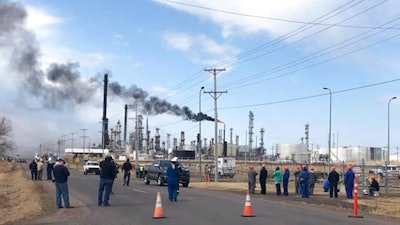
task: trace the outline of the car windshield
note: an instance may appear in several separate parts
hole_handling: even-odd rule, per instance
[[[171,164],[170,161],[160,161],[160,162],[159,166],[162,167],[167,167]]]

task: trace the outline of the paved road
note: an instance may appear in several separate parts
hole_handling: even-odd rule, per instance
[[[96,224],[100,225],[104,224],[109,225],[119,224],[140,225],[163,224],[186,225],[228,224],[232,225],[241,224],[263,225],[267,224],[282,225],[294,224],[303,225],[339,225],[349,224],[353,225],[364,224],[379,225],[400,224],[396,220],[373,217],[368,217],[357,219],[348,217],[348,213],[330,212],[317,209],[304,208],[301,204],[293,205],[257,198],[252,198],[251,203],[255,217],[241,217],[244,208],[245,194],[239,194],[181,187],[181,191],[178,202],[168,202],[167,188],[158,186],[153,182],[148,186],[139,181],[135,182],[129,187],[123,186],[120,177],[115,181],[114,188],[115,194],[111,195],[110,207],[97,207],[97,192],[99,177],[95,175],[84,175],[72,172],[69,182],[71,202],[76,208],[56,210],[54,214],[23,224],[65,224],[70,225],[80,224],[89,225]],[[161,191],[163,211],[166,218],[162,219],[152,219],[157,193]],[[52,183],[46,183],[47,189],[54,191]]]

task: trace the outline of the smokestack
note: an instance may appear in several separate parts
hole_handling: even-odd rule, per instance
[[[180,146],[184,146],[185,144],[185,135],[184,131],[181,131],[181,141]]]
[[[124,144],[126,143],[127,127],[127,112],[128,108],[127,104],[125,104],[124,119]]]
[[[108,78],[108,74],[105,74],[104,77],[104,83],[103,102],[103,108],[102,127],[102,146],[104,150],[105,146],[109,144],[108,141],[108,118],[106,117],[107,111],[107,96]]]

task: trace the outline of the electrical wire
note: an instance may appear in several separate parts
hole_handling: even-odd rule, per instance
[[[220,110],[233,109],[243,108],[256,107],[268,105],[272,105],[277,104],[291,102],[309,99],[327,95],[331,94],[329,93],[323,93],[325,94],[320,94],[302,97],[277,101],[264,103],[247,105],[238,106],[224,107],[219,108]],[[382,85],[386,84],[400,81],[400,78],[387,81],[360,86],[341,90],[337,91],[333,91],[330,93],[334,94],[346,92],[353,91],[366,88]]]

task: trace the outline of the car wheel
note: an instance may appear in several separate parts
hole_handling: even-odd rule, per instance
[[[159,174],[157,181],[157,182],[159,186],[163,186],[164,184],[164,180],[162,176],[160,175]]]
[[[150,180],[148,178],[148,174],[145,174],[144,178],[144,182],[147,186],[148,185],[150,184]]]
[[[186,182],[181,185],[184,187],[188,187],[189,183],[190,182]]]
[[[85,170],[83,174],[86,175],[87,175],[87,172]]]

